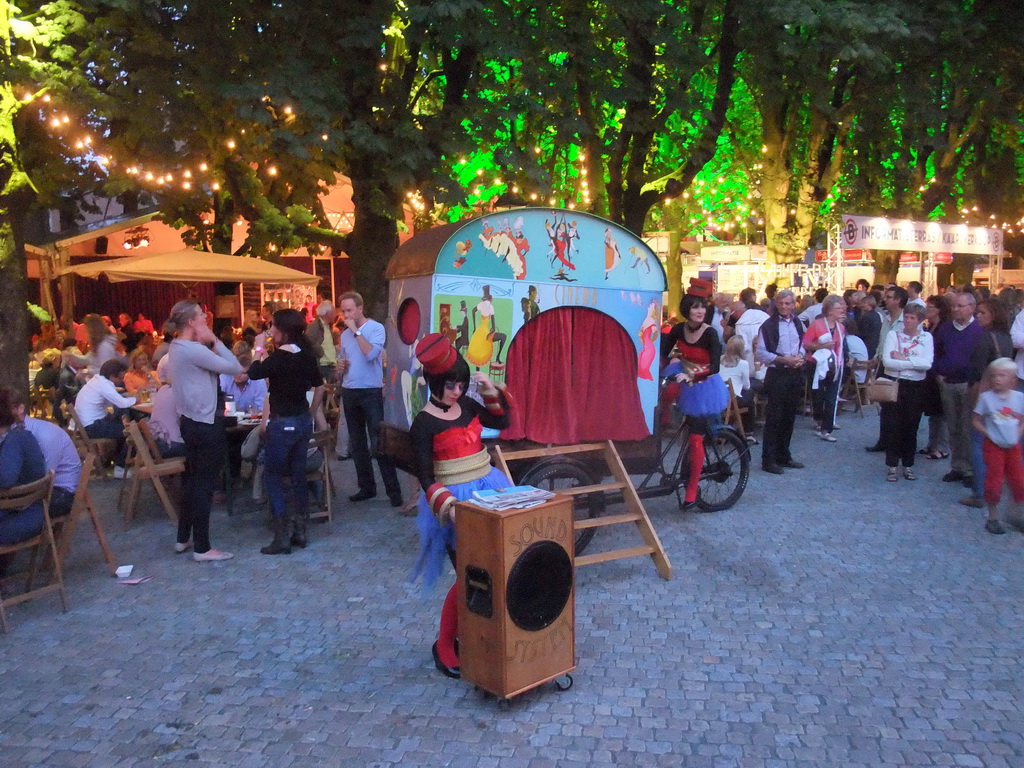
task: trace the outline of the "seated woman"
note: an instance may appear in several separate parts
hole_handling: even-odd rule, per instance
[[[186,453],[186,448],[181,433],[179,424],[181,415],[178,409],[168,366],[164,366],[163,374],[165,383],[153,396],[153,404],[152,411],[148,424],[163,458],[184,457]]]
[[[124,377],[124,388],[129,395],[137,395],[142,388],[154,392],[160,388],[161,382],[152,368],[150,358],[147,352],[142,348],[134,350],[129,357],[129,368]]]
[[[0,388],[0,489],[5,490],[39,480],[46,475],[45,459],[35,437],[27,429],[14,429],[17,415],[11,390]],[[38,502],[21,511],[5,511],[0,514],[0,545],[10,545],[26,540],[39,533],[43,525],[42,503]]]
[[[421,538],[421,550],[413,571],[413,579],[422,573],[428,588],[440,577],[446,552],[454,560],[455,542],[453,519],[455,501],[470,499],[475,490],[506,488],[512,484],[503,472],[492,466],[481,438],[482,427],[503,429],[509,426],[510,401],[501,384],[497,384],[484,374],[478,372],[471,377],[479,384],[484,406],[465,394],[471,378],[468,365],[444,335],[433,332],[422,339],[415,349],[430,393],[428,402],[412,422],[410,437],[416,454],[417,476],[425,493],[420,497],[417,523]],[[432,648],[435,665],[447,677],[460,677],[457,647],[458,626],[456,588],[453,584],[443,603],[438,638]]]
[[[40,357],[40,369],[36,374],[33,381],[33,386],[49,390],[57,387],[59,378],[61,358],[61,350],[50,348],[43,351]]]
[[[733,391],[740,406],[748,409],[742,416],[744,430],[748,436],[748,441],[756,442],[752,436],[754,424],[753,415],[753,401],[755,392],[751,385],[750,366],[745,356],[746,341],[742,336],[733,335],[726,344],[726,349],[721,358],[719,374],[726,383],[731,382]]]

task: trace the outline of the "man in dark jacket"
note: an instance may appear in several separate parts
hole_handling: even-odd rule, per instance
[[[782,289],[774,299],[775,311],[760,327],[756,352],[757,359],[767,367],[763,390],[767,399],[766,418],[762,448],[762,470],[774,474],[784,474],[784,468],[800,469],[805,466],[791,457],[790,446],[797,410],[803,396],[805,356],[802,341],[804,326],[794,312],[796,301],[792,291]]]

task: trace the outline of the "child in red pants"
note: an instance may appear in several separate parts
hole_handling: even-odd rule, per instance
[[[1001,496],[1004,476],[1008,482],[1019,512],[1024,500],[1024,463],[1020,442],[1024,434],[1024,395],[1014,388],[1017,377],[1016,363],[1008,358],[998,358],[989,365],[986,371],[987,390],[980,393],[972,419],[973,428],[984,434],[983,455],[986,471],[984,493],[988,509],[988,518],[984,527],[990,534],[1005,534],[1005,529],[999,520],[998,505]]]

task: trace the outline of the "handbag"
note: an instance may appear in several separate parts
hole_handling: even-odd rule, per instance
[[[867,394],[870,400],[877,403],[894,403],[897,401],[900,381],[886,378],[877,378],[867,385]]]

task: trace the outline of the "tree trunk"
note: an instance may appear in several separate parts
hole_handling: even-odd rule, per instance
[[[0,385],[14,388],[26,393],[28,388],[29,322],[26,302],[27,288],[23,224],[35,194],[30,181],[21,165],[14,119],[21,106],[8,81],[0,85]]]
[[[899,266],[899,252],[890,250],[881,250],[876,252],[874,263],[874,284],[879,284],[884,285],[891,282],[896,282]]]
[[[667,285],[667,296],[664,308],[671,312],[676,311],[682,298],[682,268],[680,252],[681,236],[678,231],[671,231],[669,235],[668,252],[665,258],[665,266]]]
[[[353,283],[352,288],[363,296],[366,315],[383,321],[387,314],[387,282],[385,274],[388,263],[398,244],[398,216],[402,213],[400,196],[372,171],[374,167],[387,167],[386,163],[370,159],[352,170],[351,177],[355,218],[353,229],[347,241],[347,252],[350,259]]]

